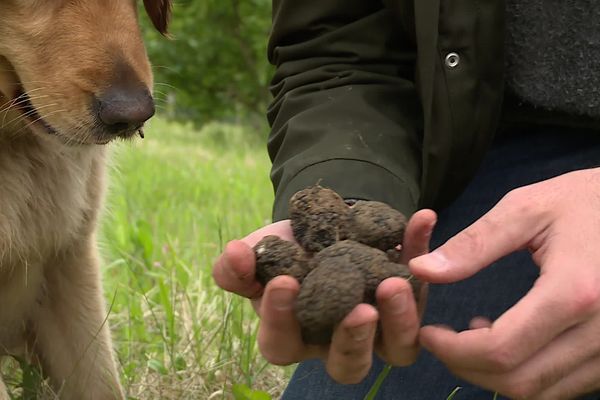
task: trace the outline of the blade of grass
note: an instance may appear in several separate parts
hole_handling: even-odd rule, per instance
[[[454,398],[458,392],[463,388],[461,387],[456,387],[450,394],[447,398],[446,400],[450,400],[454,399]]]
[[[364,400],[374,400],[380,388],[384,381],[387,377],[392,368],[392,366],[388,364],[387,363],[379,374],[375,382],[365,397]]]

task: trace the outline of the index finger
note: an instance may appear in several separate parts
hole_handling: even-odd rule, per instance
[[[505,255],[528,246],[543,232],[549,222],[544,217],[544,206],[538,204],[523,192],[513,191],[502,199],[499,203],[471,225],[452,237],[448,241],[432,252],[412,259],[409,263],[411,271],[420,279],[434,283],[444,283],[455,282],[469,277]]]
[[[494,372],[508,372],[529,358],[563,332],[578,322],[581,316],[573,312],[572,296],[577,293],[577,283],[567,282],[560,276],[543,275],[525,297],[507,311],[489,327],[457,332],[445,328],[430,326],[422,327],[420,334],[421,344],[447,365],[457,368]]]

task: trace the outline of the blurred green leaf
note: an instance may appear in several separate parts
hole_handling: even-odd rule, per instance
[[[139,220],[136,225],[136,229],[135,233],[136,235],[135,240],[138,245],[142,248],[144,258],[147,262],[151,262],[154,247],[153,242],[153,236],[152,229],[149,223],[144,220]]]
[[[184,357],[180,355],[178,355],[175,360],[175,367],[176,371],[183,371],[187,369],[187,364]]]
[[[263,391],[257,391],[253,390],[246,385],[242,384],[234,384],[232,389],[235,400],[272,400],[271,396],[267,393]]]
[[[154,359],[150,359],[148,362],[148,368],[153,371],[158,373],[161,375],[165,375],[169,374],[167,369],[161,361]]]

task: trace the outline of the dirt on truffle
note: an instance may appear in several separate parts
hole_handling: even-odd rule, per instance
[[[331,190],[317,185],[298,192],[290,199],[289,210],[293,234],[300,245],[308,252],[316,252],[333,244],[337,241],[345,239],[348,235],[347,228],[350,209],[339,195]]]
[[[418,280],[414,279],[407,266],[402,264],[391,262],[388,257],[388,254],[378,249],[350,240],[346,240],[337,243],[323,250],[315,255],[315,260],[319,266],[324,259],[339,259],[349,267],[357,266],[363,273],[365,278],[365,283],[364,302],[375,305],[375,293],[378,286],[383,280],[392,277],[398,277],[409,280],[414,290],[419,289],[418,284]],[[414,296],[418,296],[417,291]]]
[[[302,284],[296,303],[296,316],[301,327],[303,341],[307,344],[326,344],[330,342],[334,329],[354,307],[363,302],[363,296],[365,281],[364,275],[358,268],[347,265],[342,258],[331,258],[321,260],[319,267],[310,272]],[[331,282],[337,282],[333,286]]]
[[[284,240],[274,235],[270,235],[265,237],[255,245],[254,249],[256,260],[256,279],[264,286],[273,278],[280,275],[289,275],[295,278],[301,283],[306,276],[312,270],[313,264],[301,247],[292,242]]]
[[[406,217],[403,214],[384,203],[373,201],[357,201],[350,209],[349,225],[347,229],[349,233],[348,238],[353,240],[384,251],[391,249],[402,243],[407,223]]]

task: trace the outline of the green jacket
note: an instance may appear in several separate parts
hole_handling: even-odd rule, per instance
[[[501,111],[504,85],[504,0],[393,0],[382,2],[371,0],[273,0],[273,26],[269,44],[269,59],[277,67],[272,83],[273,101],[267,115],[272,128],[268,146],[273,165],[271,176],[276,192],[273,219],[287,218],[287,201],[297,190],[318,183],[338,191],[343,197],[385,201],[408,215],[422,207],[438,207],[452,200],[472,177],[493,137]]]

